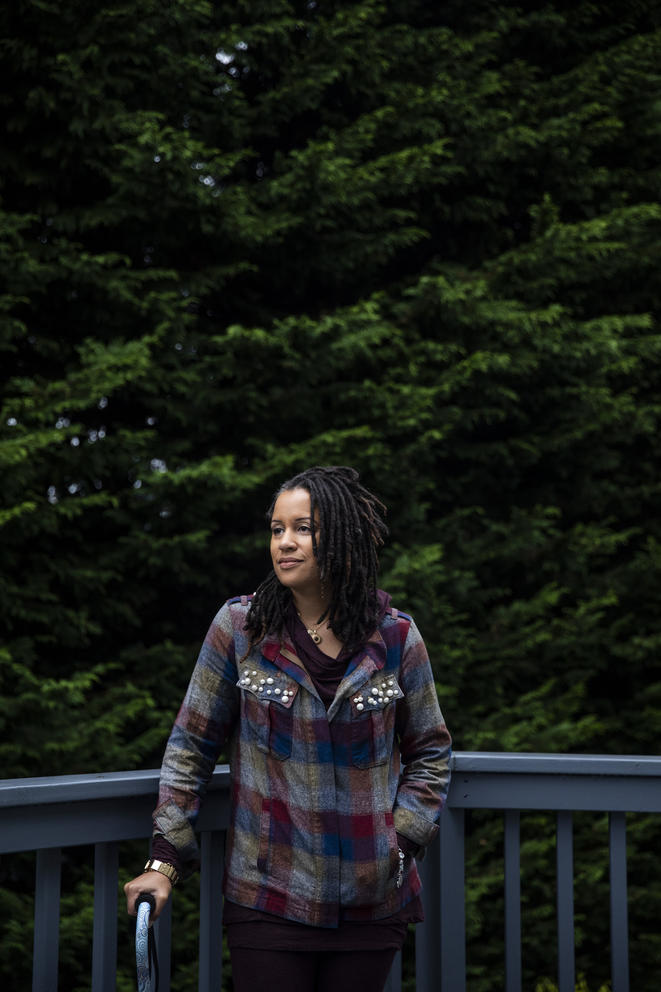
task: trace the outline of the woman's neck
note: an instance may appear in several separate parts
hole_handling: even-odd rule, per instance
[[[300,617],[304,618],[307,623],[315,623],[327,612],[329,603],[327,598],[323,598],[320,593],[316,592],[305,593],[297,591],[292,594],[293,602],[295,608]]]
[[[321,652],[334,659],[338,657],[343,647],[343,643],[328,625],[327,611],[329,606],[329,601],[318,594],[302,594],[297,592],[293,594],[293,605],[312,640]]]

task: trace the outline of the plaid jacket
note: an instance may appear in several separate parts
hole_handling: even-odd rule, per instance
[[[424,847],[434,838],[449,782],[450,739],[439,708],[431,669],[423,641],[413,621],[392,609],[348,668],[328,712],[290,644],[267,637],[241,662],[248,645],[243,628],[248,607],[248,597],[229,600],[219,611],[208,632],[166,748],[160,778],[159,804],[154,813],[154,830],[177,848],[183,864],[194,865],[198,855],[194,829],[200,801],[221,749],[228,744],[231,775],[231,819],[226,851],[225,896],[238,904],[317,926],[337,927],[339,920],[379,919],[395,913],[421,890],[415,862],[407,857],[403,883],[397,887],[399,861],[396,831]]]

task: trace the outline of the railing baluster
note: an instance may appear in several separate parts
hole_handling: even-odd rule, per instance
[[[506,992],[521,992],[522,982],[521,959],[521,911],[520,888],[520,813],[516,811],[507,811],[504,815],[504,847],[505,869],[504,889],[505,899],[505,972]]]
[[[441,989],[445,992],[466,992],[466,953],[464,872],[464,810],[448,807],[442,812],[440,833],[441,861],[440,879],[441,899],[440,941],[441,947]]]
[[[171,968],[171,937],[172,907],[173,899],[171,897],[154,925],[156,946],[159,970],[159,992],[170,992]]]
[[[425,919],[423,923],[416,926],[415,935],[416,985],[417,992],[436,992],[440,987],[440,945],[439,940],[440,926],[440,839],[438,836],[427,849],[424,858],[419,862],[418,867],[422,883],[422,898]]]
[[[396,954],[384,988],[382,992],[401,992],[401,984],[402,956],[401,951],[398,951]]]
[[[201,838],[200,906],[199,979],[198,992],[220,992],[222,981],[222,888],[225,833],[220,831],[204,831]]]
[[[114,843],[100,843],[95,845],[94,878],[94,911],[92,973],[92,992],[115,992],[116,980],[117,936],[117,891],[118,869],[118,845]]]
[[[36,878],[35,899],[32,992],[57,992],[58,976],[59,941],[60,888],[61,880],[61,852],[59,848],[37,850],[36,859]]]
[[[557,814],[557,916],[558,938],[558,980],[559,992],[574,992],[575,984],[574,912],[573,885],[573,833],[572,812],[562,811]]]
[[[611,975],[613,992],[629,992],[628,908],[627,897],[627,866],[626,813],[610,813],[609,822],[610,883],[611,947]]]

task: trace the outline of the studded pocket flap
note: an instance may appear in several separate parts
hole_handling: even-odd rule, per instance
[[[382,710],[391,703],[403,698],[404,694],[395,677],[378,675],[372,678],[355,694],[351,698],[351,705],[356,715],[366,712]]]
[[[242,667],[237,685],[242,691],[252,694],[261,701],[267,703],[273,703],[290,708],[299,689],[298,684],[278,669],[259,668],[253,664]]]

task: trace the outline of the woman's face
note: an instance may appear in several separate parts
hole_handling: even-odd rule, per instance
[[[296,593],[320,595],[321,585],[318,562],[313,553],[312,540],[313,522],[311,518],[311,503],[309,494],[305,489],[298,488],[281,493],[276,500],[271,521],[271,538],[270,547],[274,570],[279,581]],[[318,526],[314,534],[318,541]]]

